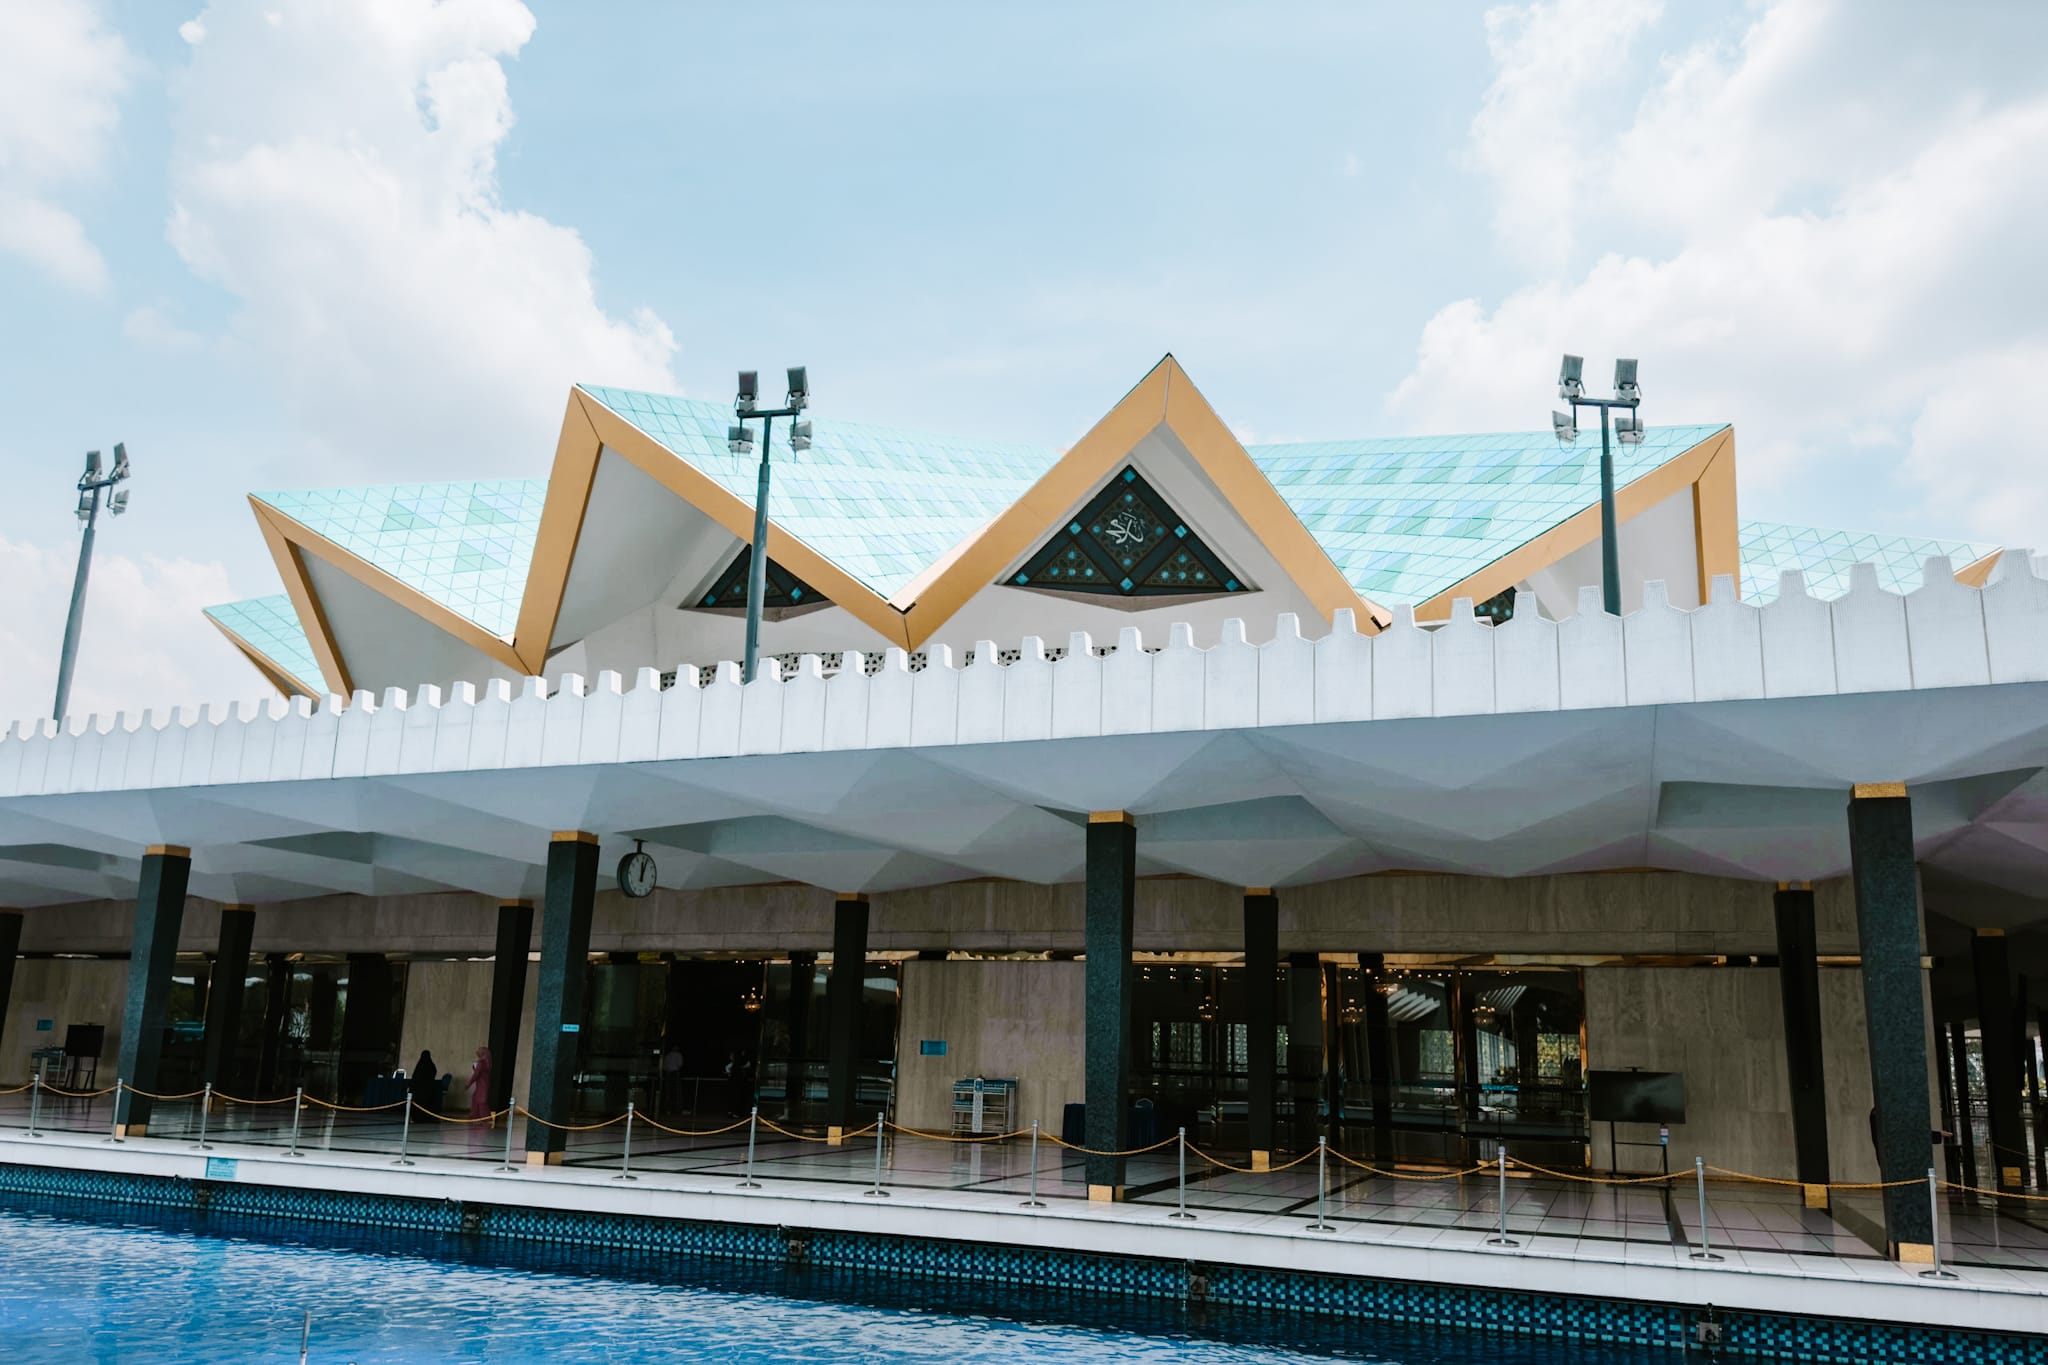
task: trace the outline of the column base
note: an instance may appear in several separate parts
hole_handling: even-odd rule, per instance
[[[843,1125],[828,1125],[827,1136],[827,1146],[844,1146],[845,1132]]]
[[[116,1124],[114,1131],[116,1138],[139,1138],[146,1135],[148,1127],[147,1123]]]
[[[1894,1259],[1903,1264],[1933,1264],[1934,1257],[1932,1244],[1902,1242],[1894,1244]]]
[[[548,1152],[529,1150],[526,1155],[527,1165],[558,1165],[563,1164],[565,1153],[560,1151]]]
[[[1092,1202],[1121,1202],[1124,1198],[1124,1187],[1119,1185],[1109,1185],[1089,1184],[1088,1189],[1088,1199]]]
[[[1830,1209],[1829,1187],[1824,1184],[1805,1184],[1803,1188],[1805,1208],[1823,1210]]]
[[[1271,1168],[1271,1152],[1267,1150],[1252,1150],[1251,1155],[1251,1169],[1255,1172],[1268,1172]]]
[[[1999,1181],[2000,1193],[2019,1193],[2024,1185],[2022,1168],[2015,1166],[2001,1167]]]

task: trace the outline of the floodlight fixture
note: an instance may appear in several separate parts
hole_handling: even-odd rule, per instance
[[[806,420],[793,423],[790,439],[791,450],[799,453],[812,449],[812,424]]]
[[[1576,400],[1584,394],[1583,377],[1583,357],[1567,354],[1563,357],[1559,379],[1559,397],[1568,401]]]
[[[751,430],[744,423],[728,425],[728,442],[730,451],[736,455],[744,455],[752,453],[754,446],[754,440]]]
[[[757,405],[758,383],[758,372],[750,370],[743,370],[738,373],[738,388],[735,406],[736,412],[743,415],[752,413]]]
[[[81,487],[98,479],[101,469],[101,453],[96,450],[86,452],[84,470]]]
[[[1553,410],[1552,416],[1554,432],[1557,440],[1562,444],[1569,445],[1575,443],[1578,434],[1575,415]]]
[[[1623,444],[1632,446],[1641,444],[1646,434],[1646,428],[1640,416],[1630,413],[1620,413],[1615,416],[1614,421],[1615,438]]]
[[[802,411],[807,405],[809,396],[805,366],[787,368],[787,393],[786,406],[795,411]]]
[[[115,461],[111,474],[112,479],[117,482],[127,479],[130,475],[131,471],[129,460],[125,450],[125,443],[116,443],[114,450]]]
[[[1617,359],[1615,363],[1615,387],[1617,396],[1623,403],[1640,403],[1641,393],[1637,378],[1638,362],[1634,359]]]
[[[111,515],[118,516],[124,514],[127,509],[130,494],[130,490],[123,488],[115,491],[111,494],[108,505],[108,509]]]
[[[76,516],[81,523],[89,523],[93,515],[95,495],[91,489],[81,491],[76,510]]]

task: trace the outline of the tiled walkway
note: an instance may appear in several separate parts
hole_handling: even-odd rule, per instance
[[[1284,1171],[1252,1174],[1217,1168],[1192,1152],[1187,1159],[1186,1208],[1197,1217],[1219,1213],[1313,1220],[1320,1202],[1331,1223],[1380,1232],[1386,1241],[1423,1246],[1448,1232],[1495,1228],[1500,1219],[1500,1182],[1492,1172],[1446,1179],[1418,1169],[1395,1179],[1362,1171],[1332,1156],[1322,1183],[1313,1159]],[[1697,1248],[1700,1235],[1696,1184],[1680,1177],[1667,1193],[1653,1186],[1596,1183],[1511,1173],[1507,1186],[1507,1232],[1530,1249],[1634,1259],[1639,1252],[1665,1258]],[[1882,1210],[1876,1192],[1838,1193],[1833,1210],[1806,1210],[1795,1189],[1709,1181],[1708,1230],[1713,1250],[1736,1260],[1763,1258],[1813,1268],[1884,1260]],[[1026,1199],[1034,1184],[1030,1143],[964,1144],[892,1134],[881,1150],[880,1181],[884,1185]],[[402,1140],[411,1156],[502,1164],[507,1129],[416,1120],[408,1136],[391,1114],[350,1114],[307,1108],[299,1137],[304,1149],[397,1157]],[[2022,1283],[2048,1272],[2048,1202],[2001,1214],[1944,1194],[1941,1231],[1945,1260]],[[757,1180],[866,1187],[877,1179],[876,1151],[872,1133],[838,1147],[781,1136],[764,1127],[758,1132],[752,1166]],[[675,1137],[642,1122],[633,1131],[630,1167],[635,1172],[741,1180],[749,1167],[746,1128],[711,1137]],[[291,1138],[291,1104],[258,1109],[235,1106],[207,1121],[210,1140],[283,1147]],[[1175,1150],[1170,1147],[1128,1161],[1128,1192],[1133,1208],[1169,1212],[1182,1198]],[[1036,1151],[1036,1191],[1045,1200],[1085,1200],[1082,1158],[1045,1140]],[[574,1168],[616,1170],[621,1164],[625,1130],[618,1125],[571,1136],[567,1161]],[[112,1116],[105,1098],[45,1106],[40,1127],[53,1132],[106,1133]],[[160,1103],[149,1127],[151,1138],[192,1144],[199,1134],[196,1102]],[[24,1096],[0,1097],[0,1130],[24,1130],[29,1116]],[[1218,1153],[1224,1161],[1243,1162],[1242,1153]]]

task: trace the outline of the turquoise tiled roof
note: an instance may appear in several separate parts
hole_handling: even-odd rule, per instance
[[[509,638],[515,627],[547,488],[544,478],[257,493],[255,497],[497,636]]]
[[[1598,501],[1600,447],[1597,433],[1581,433],[1576,445],[1561,447],[1550,431],[1491,435],[1427,436],[1249,447],[1247,451],[1354,588],[1382,605],[1421,603]],[[1725,428],[1723,424],[1651,427],[1640,446],[1614,446],[1616,486],[1625,485]]]
[[[205,613],[316,695],[325,691],[323,675],[288,595],[278,594],[205,608]]]
[[[787,449],[788,418],[776,420],[771,516],[776,523],[885,598],[893,597],[963,539],[1012,505],[1059,458],[1056,450],[1022,444],[952,438],[818,418],[813,419],[813,448],[797,455]],[[755,496],[759,454],[735,457],[727,447],[727,427],[733,420],[731,405],[583,384],[582,390],[751,506]]]
[[[1994,545],[1797,526],[1772,522],[1744,520],[1739,529],[1743,599],[1761,603],[1776,597],[1781,570],[1803,569],[1808,591],[1816,597],[1834,598],[1848,591],[1850,566],[1865,561],[1877,563],[1880,584],[1893,592],[1909,592],[1921,585],[1925,558],[1947,555],[1954,570],[1960,570],[1997,550]]]

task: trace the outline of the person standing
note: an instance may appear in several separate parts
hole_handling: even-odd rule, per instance
[[[479,1046],[476,1050],[475,1059],[469,1079],[469,1117],[474,1120],[488,1118],[492,1112],[490,1099],[491,1081],[491,1055],[488,1046]]]

